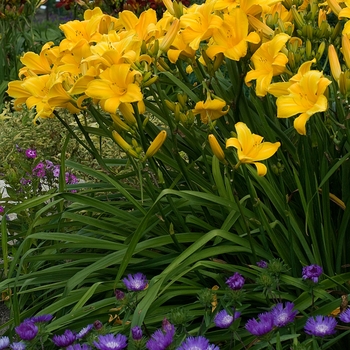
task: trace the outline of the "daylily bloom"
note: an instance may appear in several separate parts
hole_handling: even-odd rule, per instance
[[[300,115],[294,120],[294,126],[298,133],[302,135],[306,135],[306,123],[311,116],[316,113],[325,111],[328,107],[327,99],[324,93],[327,87],[331,82],[330,80],[324,77],[322,72],[315,70],[310,70],[312,63],[316,61],[314,60],[303,63],[300,67],[297,74],[292,77],[289,82],[277,83],[271,84],[267,91],[277,97],[277,118],[288,118],[300,113]]]
[[[210,45],[206,52],[211,59],[219,53],[223,53],[228,58],[238,61],[247,54],[248,42],[254,43],[256,44],[260,42],[260,36],[255,32],[248,33],[248,27],[249,25],[247,15],[239,8],[237,8],[232,10],[230,14],[224,14],[224,20],[220,27],[213,32],[213,39],[210,43]]]
[[[235,126],[237,134],[237,138],[229,138],[226,142],[226,148],[231,147],[235,147],[237,151],[239,162],[238,164],[243,163],[255,164],[259,176],[264,176],[267,172],[267,167],[259,161],[267,159],[274,155],[280,146],[280,142],[270,143],[272,142],[263,142],[263,137],[252,133],[245,123],[239,121]]]
[[[130,70],[130,64],[120,64],[118,65],[113,65],[102,72],[99,77],[102,79],[97,79],[90,82],[86,91],[87,96],[98,99],[103,109],[108,112],[115,113],[120,103],[141,101],[143,97],[139,86],[134,83],[135,75],[140,74],[139,72]]]
[[[196,103],[195,109],[193,109],[193,114],[195,115],[200,114],[201,117],[201,121],[206,124],[210,121],[211,121],[215,120],[228,113],[229,109],[229,106],[227,106],[225,101],[217,98],[213,99],[212,100],[210,94],[208,94],[207,99],[206,101],[200,101]],[[224,110],[225,106],[228,109]]]
[[[184,41],[194,50],[198,49],[201,41],[209,39],[213,34],[214,28],[220,28],[223,22],[221,18],[213,13],[214,2],[209,2],[199,5],[194,5],[190,8],[188,13],[183,15],[180,19],[180,23],[181,27],[185,28],[182,33]]]
[[[248,86],[251,85],[251,80],[256,80],[256,96],[265,96],[267,92],[268,87],[271,83],[272,77],[283,73],[288,59],[286,55],[280,51],[290,37],[286,34],[282,33],[276,35],[272,40],[262,44],[258,50],[253,55],[251,59],[254,65],[254,69],[248,72],[246,76],[245,81]]]

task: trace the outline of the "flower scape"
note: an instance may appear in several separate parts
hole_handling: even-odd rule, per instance
[[[212,0],[191,3],[166,0],[159,2],[117,2],[111,6],[119,10],[112,15],[104,11],[107,1],[95,2],[77,2],[86,9],[82,17],[60,24],[62,39],[44,42],[39,51],[23,52],[17,80],[9,81],[4,96],[11,104],[11,111],[30,115],[37,126],[57,120],[65,127],[64,145],[59,156],[41,158],[40,149],[32,145],[23,151],[17,144],[14,150],[24,170],[17,179],[20,167],[8,163],[6,179],[12,180],[7,197],[0,198],[2,260],[0,286],[2,300],[11,310],[10,320],[0,328],[8,329],[0,338],[0,349],[134,350],[346,349],[350,340],[349,282],[350,130],[350,5],[347,1],[289,0],[280,1]],[[78,143],[98,166],[71,160],[66,150],[71,138]],[[119,155],[111,157],[103,152],[105,138],[112,142]],[[73,1],[60,1],[59,6],[75,7]],[[84,181],[78,180],[78,174],[85,174]]]

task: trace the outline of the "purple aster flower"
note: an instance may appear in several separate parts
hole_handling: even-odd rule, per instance
[[[335,328],[337,324],[337,322],[334,317],[328,316],[316,315],[318,316],[308,318],[308,319],[305,325],[304,330],[307,334],[316,336],[320,337],[324,337],[335,333],[336,332]]]
[[[19,336],[22,340],[26,340],[29,341],[35,338],[38,332],[38,328],[34,323],[34,322],[29,321],[25,321],[15,328],[15,331]]]
[[[41,178],[45,177],[46,173],[44,165],[41,161],[40,163],[39,163],[33,168],[32,172],[33,176],[35,176]]]
[[[189,337],[183,342],[181,344],[177,349],[178,350],[207,350],[209,346],[209,340],[202,336],[197,336],[199,337]]]
[[[6,336],[2,336],[4,337],[0,337],[0,350],[5,349],[9,346],[10,342],[9,338]]]
[[[257,266],[261,268],[266,268],[268,267],[268,263],[266,261],[262,260],[261,260],[255,264],[257,265]]]
[[[76,339],[80,339],[86,336],[93,328],[94,327],[93,324],[90,324],[80,330],[76,335]]]
[[[244,285],[245,281],[244,277],[240,274],[236,272],[233,276],[229,277],[226,281],[226,284],[233,290],[238,290],[242,289],[243,285]]]
[[[241,313],[239,312],[234,312],[234,314],[233,315],[229,315],[227,311],[224,309],[217,313],[214,319],[214,324],[215,322],[216,327],[223,328],[228,328],[236,319],[240,317]]]
[[[3,206],[0,206],[0,214],[3,214],[5,210]]]
[[[57,177],[55,178],[59,177],[60,171],[60,165],[55,165],[52,171],[54,177]]]
[[[117,300],[123,300],[125,296],[125,293],[123,291],[119,290],[115,290],[115,296]]]
[[[35,149],[27,149],[25,152],[26,157],[30,159],[33,159],[37,157],[37,153]]]
[[[206,350],[220,350],[220,348],[214,344],[209,344],[209,345]]]
[[[129,274],[128,275],[127,277],[123,279],[123,281],[126,287],[129,291],[141,291],[145,289],[148,284],[148,283],[147,279],[145,275],[139,272],[133,275]]]
[[[350,323],[350,309],[348,308],[340,314],[339,317],[340,320],[345,323]]]
[[[302,272],[302,279],[307,280],[311,280],[315,283],[319,282],[318,281],[319,276],[323,273],[323,270],[321,266],[314,264],[312,265],[311,265],[303,267]]]
[[[50,314],[43,314],[45,315],[40,315],[32,317],[33,318],[27,319],[35,323],[46,322],[48,322],[52,320],[53,318],[54,317]]]
[[[270,313],[265,313],[258,315],[259,317],[259,321],[255,319],[251,319],[246,323],[245,328],[253,335],[260,337],[268,333],[273,329],[274,325],[274,318],[272,314]]]
[[[170,328],[166,327],[164,331],[161,330],[163,329],[159,329],[152,334],[151,339],[148,340],[146,344],[146,348],[149,350],[164,350],[173,342],[173,338],[175,333],[175,329],[174,325],[170,324],[171,326]]]
[[[294,304],[290,302],[286,302],[285,307],[284,309],[283,307],[283,303],[279,303],[275,305],[271,311],[272,316],[273,314],[274,322],[274,326],[278,327],[282,327],[294,321],[296,315],[298,311],[297,310],[293,310],[294,306]]]
[[[107,334],[105,335],[100,335],[98,338],[98,342],[94,341],[94,345],[97,349],[104,350],[119,350],[123,349],[127,347],[127,337],[118,333],[115,337],[113,334]]]
[[[54,335],[52,339],[53,343],[57,346],[60,347],[66,347],[72,344],[76,340],[76,336],[71,330],[67,329],[64,333],[63,335]]]
[[[66,346],[66,350],[91,350],[92,348],[87,344],[73,344],[75,345],[71,345],[67,347]]]
[[[25,350],[26,348],[26,344],[23,342],[15,342],[10,345],[10,349],[15,350]]]
[[[131,331],[133,340],[137,340],[135,341],[141,340],[143,335],[142,330],[139,326],[136,326],[131,329]]]

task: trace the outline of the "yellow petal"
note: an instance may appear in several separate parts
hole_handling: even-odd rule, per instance
[[[309,120],[310,116],[306,113],[302,113],[304,114],[300,114],[294,121],[294,128],[296,129],[298,133],[302,135],[306,135],[306,122]]]
[[[267,172],[267,167],[262,163],[256,162],[252,163],[256,166],[258,175],[261,176],[265,176]]]
[[[241,149],[242,147],[238,139],[236,138],[229,138],[226,142],[226,148],[231,147],[235,147],[237,149]]]

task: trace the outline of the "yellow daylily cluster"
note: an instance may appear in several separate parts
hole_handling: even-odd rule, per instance
[[[116,18],[105,14],[98,8],[86,11],[82,21],[74,20],[60,26],[65,36],[57,47],[50,42],[44,45],[39,55],[29,51],[21,59],[24,66],[19,73],[20,80],[9,83],[8,94],[16,99],[15,106],[23,104],[36,109],[36,118],[51,118],[55,109],[64,108],[75,114],[90,103],[98,104],[121,130],[128,131],[136,126],[133,104],[138,104],[139,112],[143,113],[145,109],[144,100],[149,98],[148,87],[157,82],[160,72],[179,65],[191,73],[200,62],[213,78],[229,60],[242,62],[242,78],[247,86],[255,90],[256,95],[261,98],[277,97],[277,118],[295,117],[294,126],[299,134],[306,135],[306,122],[313,114],[328,110],[327,88],[332,81],[323,74],[324,52],[328,51],[331,70],[342,94],[346,97],[350,91],[350,8],[348,2],[340,3],[335,0],[324,2],[313,0],[295,1],[261,0],[208,0],[203,3],[186,7],[179,3],[163,0],[167,10],[159,20],[153,9],[143,11],[139,17],[130,11],[121,11]],[[201,123],[208,124],[225,115],[230,116],[232,100],[228,101],[216,95],[206,86],[206,82],[197,81],[204,86],[200,101],[187,100],[185,104],[169,102],[176,120],[187,127],[196,122],[196,115]],[[344,25],[332,25],[326,20],[332,11]],[[337,61],[341,52],[345,65]]]

